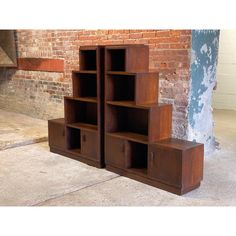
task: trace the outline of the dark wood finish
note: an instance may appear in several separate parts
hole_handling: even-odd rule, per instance
[[[88,157],[88,158],[96,160],[99,160],[99,156],[100,156],[98,152],[98,141],[99,141],[97,132],[93,132],[86,130],[81,130],[81,154]]]
[[[158,73],[138,73],[134,74],[134,73],[121,74],[111,74],[107,75],[106,80],[106,101],[134,101],[135,105],[142,104],[150,104],[158,102],[158,85],[159,87]]]
[[[149,178],[145,172],[146,171],[136,171],[133,169],[124,169],[120,168],[107,164],[106,163],[106,168],[107,170],[132,179],[138,181],[161,189],[178,195],[182,195],[195,189],[199,187],[200,185],[200,183],[194,186],[188,188],[182,189],[179,188],[172,185],[169,185],[160,181]]]
[[[181,192],[185,192],[189,189],[195,186],[199,185],[203,177],[203,161],[204,149],[203,144],[196,143],[172,138],[149,145],[149,160],[148,173],[150,177],[163,183],[179,188]]]
[[[59,118],[61,119],[56,119],[48,120],[48,130],[49,138],[48,136],[49,146],[52,147],[62,150],[65,150],[66,148],[65,131],[64,118]]]
[[[119,45],[117,46],[106,46],[105,53],[105,67],[107,72],[112,71],[143,72],[144,72],[148,71],[149,63],[149,50],[148,46],[144,45]]]
[[[203,176],[203,145],[191,142],[171,138],[172,124],[172,104],[158,104],[159,77],[157,72],[148,72],[148,47],[143,45],[118,45],[105,47],[94,46],[90,47],[86,46],[80,48],[80,71],[72,71],[73,97],[65,97],[65,125],[63,120],[49,121],[49,143],[51,151],[97,167],[103,167],[106,162],[106,169],[156,187],[181,195],[199,187]]]
[[[154,142],[171,137],[172,117],[172,106],[168,104],[164,105],[156,105],[151,107],[131,105],[128,103],[124,104],[128,106],[122,106],[123,102],[120,103],[116,102],[108,102],[106,106],[106,132],[111,133],[129,133],[129,136],[137,136],[138,140],[141,136],[141,140],[150,142]]]
[[[126,150],[127,150],[125,146],[127,145],[127,141],[122,139],[116,138],[110,136],[106,136],[105,154],[106,160],[106,164],[109,164],[114,165],[121,168],[125,168],[126,166],[126,161],[127,155]]]
[[[80,58],[80,71],[72,71],[72,79],[73,97],[64,97],[66,130],[67,148],[68,155],[76,156],[83,159],[87,159],[96,163],[100,163],[100,166],[104,166],[104,147],[103,149],[104,141],[104,100],[104,47],[96,46],[85,46],[80,48],[79,56]]]

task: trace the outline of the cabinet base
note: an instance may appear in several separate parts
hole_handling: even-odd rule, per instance
[[[127,169],[122,169],[108,165],[106,165],[106,168],[107,170],[132,179],[152,186],[178,195],[182,195],[195,189],[199,187],[200,185],[200,183],[197,184],[197,185],[185,188],[180,188],[166,184],[156,180],[151,179],[147,176],[143,175],[144,174],[135,173],[131,170]]]
[[[50,147],[50,152],[51,152],[62,155],[67,157],[84,163],[91,166],[99,168],[103,168],[105,167],[104,163],[103,163],[96,161],[91,160],[83,157],[82,156],[74,155],[72,153],[65,151],[67,150],[62,150],[54,147]]]

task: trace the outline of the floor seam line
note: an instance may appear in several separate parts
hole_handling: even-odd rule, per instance
[[[67,195],[70,194],[81,191],[82,190],[98,185],[109,181],[120,177],[122,176],[117,176],[115,177],[114,177],[110,179],[105,180],[100,182],[89,185],[79,189],[77,189],[73,191],[63,194],[59,195],[60,196],[53,197],[37,203],[32,205],[29,206],[37,206],[42,203],[44,203],[48,201],[56,199]]]

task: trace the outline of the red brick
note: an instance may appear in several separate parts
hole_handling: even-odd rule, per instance
[[[134,34],[130,34],[130,39],[135,39],[142,38],[142,33],[132,33]]]

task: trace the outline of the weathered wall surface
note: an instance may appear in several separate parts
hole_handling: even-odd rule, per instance
[[[193,30],[192,33],[191,73],[190,88],[188,115],[188,140],[194,140],[205,144],[205,153],[208,154],[212,152],[215,148],[215,140],[213,132],[213,126],[214,128],[212,113],[212,95],[213,89],[216,83],[216,71],[218,54],[219,36],[219,30]]]
[[[110,44],[130,44],[141,43],[149,45],[150,51],[150,68],[160,71],[160,102],[172,103],[174,108],[173,117],[173,137],[186,138],[187,124],[187,111],[190,73],[189,71],[190,63],[191,41],[191,30],[17,30],[16,34],[17,40],[17,48],[18,58],[42,58],[59,59],[64,60],[64,67],[62,72],[32,71],[31,70],[15,69],[0,70],[0,108],[4,108],[13,111],[24,113],[35,117],[44,119],[55,118],[63,116],[63,96],[71,94],[71,70],[79,70],[79,47],[83,45]]]

